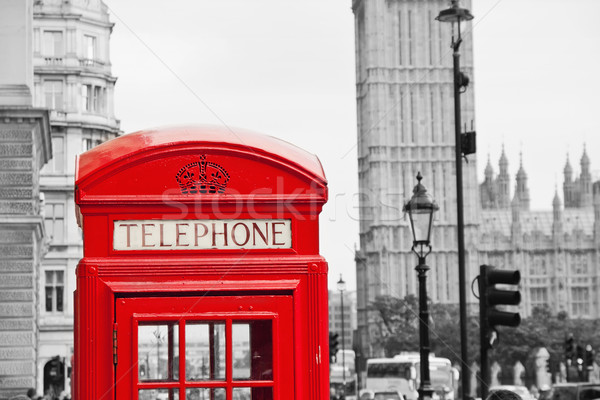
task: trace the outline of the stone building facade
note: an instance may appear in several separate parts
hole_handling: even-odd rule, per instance
[[[110,20],[106,6],[101,0],[36,0],[33,7],[33,105],[50,109],[53,157],[41,171],[40,188],[45,197],[44,214],[45,229],[48,240],[48,249],[39,271],[38,357],[35,386],[39,394],[70,392],[70,362],[73,351],[73,292],[76,286],[75,268],[82,255],[82,236],[76,222],[73,194],[74,186],[75,156],[106,140],[116,137],[119,133],[119,122],[114,115],[114,88],[116,79],[111,72],[109,42],[113,24]]]
[[[3,105],[0,97],[0,188],[0,281],[0,399],[4,395],[24,394],[28,388],[35,387],[35,370],[38,351],[37,341],[39,337],[38,322],[39,312],[39,273],[41,260],[46,249],[42,212],[43,198],[40,194],[39,171],[51,157],[50,128],[47,111],[31,107],[12,107]]]
[[[432,235],[433,251],[426,259],[432,269],[428,275],[428,295],[435,303],[458,304],[458,290],[454,116],[451,34],[450,27],[435,20],[440,11],[448,7],[449,2],[442,0],[354,0],[356,63],[360,237],[360,249],[356,253],[357,295],[357,335],[363,358],[383,356],[382,349],[377,347],[376,313],[368,308],[378,295],[401,297],[418,293],[415,255],[411,253],[412,239],[407,220],[403,219],[402,206],[411,197],[418,170],[423,174],[423,183],[440,205]],[[489,264],[501,268],[520,269],[522,301],[519,309],[523,317],[529,316],[534,307],[548,303],[554,312],[564,311],[571,317],[598,317],[600,313],[600,254],[600,183],[593,183],[590,160],[584,148],[577,177],[568,159],[564,171],[562,198],[557,191],[550,211],[532,211],[526,172],[521,164],[514,178],[509,174],[509,162],[503,150],[499,161],[497,175],[489,161],[482,185],[477,182],[477,158],[471,154],[463,165],[466,282],[469,286],[478,273],[480,264]],[[474,114],[473,95],[473,51],[470,25],[466,23],[461,51],[461,69],[472,79],[468,89],[461,97],[462,120],[470,124]],[[468,313],[478,312],[477,301],[467,286]],[[460,1],[462,7],[470,8],[470,1]]]
[[[506,204],[506,199],[510,198],[510,193],[504,185],[509,163],[503,151],[499,163],[499,172],[496,177],[490,160],[485,170],[485,180],[480,186],[482,205],[479,248],[481,262],[501,268],[520,270],[522,278],[521,283],[522,302],[519,308],[522,316],[528,316],[536,306],[549,305],[553,312],[565,312],[572,318],[598,318],[600,314],[600,272],[597,267],[600,263],[600,181],[592,184],[591,163],[584,147],[580,163],[580,174],[575,178],[568,157],[564,170],[563,198],[564,207],[557,190],[553,199],[551,212],[530,210],[527,176],[522,163],[516,175],[515,190],[510,205]]]
[[[329,332],[339,333],[339,347],[341,350],[343,341],[345,350],[354,350],[353,333],[356,328],[356,291],[343,291],[343,310],[342,307],[342,300],[339,291],[333,290],[328,291],[329,328]]]
[[[418,260],[411,251],[412,241],[409,225],[402,212],[402,205],[411,198],[418,171],[423,174],[423,183],[440,204],[432,240],[436,249],[426,260],[434,268],[428,276],[429,294],[433,302],[458,303],[458,272],[455,151],[452,48],[450,24],[444,24],[434,20],[440,11],[448,7],[447,0],[354,0],[356,64],[360,233],[360,250],[356,252],[358,346],[365,358],[383,355],[382,349],[376,347],[376,314],[368,307],[377,296],[386,295],[401,297],[418,292],[417,275],[414,269]],[[466,278],[469,283],[478,273],[476,242],[479,213],[479,198],[475,155],[470,155],[468,163],[463,161]],[[472,39],[470,33],[470,23],[466,23],[461,49],[462,71],[471,78],[471,85],[462,96],[462,120],[470,124],[474,116]],[[470,1],[465,1],[461,6],[470,7]]]
[[[45,250],[45,233],[43,219],[43,197],[40,192],[39,178],[40,170],[52,156],[49,117],[48,110],[32,107],[33,71],[30,54],[32,47],[32,0],[0,0],[0,24],[3,33],[0,37],[0,54],[10,57],[10,62],[0,62],[0,399],[20,394],[24,395],[29,388],[35,387],[37,351],[39,306],[39,273],[41,261]]]

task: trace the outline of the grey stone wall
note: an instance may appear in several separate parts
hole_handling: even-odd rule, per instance
[[[43,219],[40,214],[39,181],[39,170],[48,160],[51,154],[50,129],[47,111],[28,108],[13,108],[1,107],[0,112],[0,398],[26,393],[27,389],[36,386],[37,336],[37,314],[39,309],[38,288],[38,275],[44,244]]]

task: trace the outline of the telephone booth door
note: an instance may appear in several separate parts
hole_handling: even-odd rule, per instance
[[[189,297],[153,297],[121,298],[116,300],[115,344],[117,348],[116,383],[116,398],[147,400],[163,399],[168,400],[265,400],[294,398],[293,352],[286,340],[293,336],[292,295],[228,296],[201,295]]]

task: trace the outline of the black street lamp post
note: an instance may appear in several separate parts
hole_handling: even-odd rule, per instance
[[[460,8],[457,0],[453,0],[450,8],[441,11],[436,19],[441,22],[448,22],[452,24],[453,73],[454,89],[455,145],[455,154],[457,197],[457,231],[458,253],[459,291],[460,315],[461,359],[461,378],[463,399],[466,399],[469,393],[469,378],[466,372],[468,368],[466,291],[465,254],[464,241],[463,189],[462,180],[462,159],[461,124],[461,108],[460,95],[468,84],[468,79],[460,70],[460,46],[462,42],[460,25],[462,21],[472,20],[473,16],[468,9]]]
[[[429,338],[429,314],[427,298],[426,273],[430,268],[425,263],[427,255],[431,252],[430,238],[433,216],[434,212],[438,210],[438,206],[426,189],[421,183],[422,177],[420,171],[417,175],[418,184],[414,187],[412,197],[404,206],[402,210],[408,214],[413,237],[413,242],[412,251],[417,255],[419,262],[415,269],[418,273],[419,287],[419,327],[420,349],[420,375],[419,400],[431,400],[434,391],[431,385],[430,377],[429,360],[430,347]]]
[[[340,278],[337,284],[337,288],[340,293],[341,311],[342,335],[341,341],[342,357],[342,375],[343,375],[342,379],[343,385],[342,394],[342,398],[345,399],[346,389],[345,359],[345,338],[344,315],[344,306],[343,295],[346,288],[346,284],[342,277],[340,273]]]

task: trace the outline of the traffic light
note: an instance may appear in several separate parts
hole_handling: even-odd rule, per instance
[[[329,355],[330,363],[335,363],[339,345],[339,334],[330,332],[329,335]]]
[[[595,357],[594,351],[591,345],[587,344],[585,351],[585,365],[587,369],[593,369],[593,365]]]
[[[520,278],[520,272],[517,270],[501,270],[488,265],[481,265],[479,279],[480,321],[482,343],[481,344],[482,348],[493,348],[498,336],[496,329],[497,326],[506,326],[517,327],[520,323],[521,319],[519,313],[509,312],[500,310],[496,307],[506,305],[519,305],[521,298],[520,292],[517,290],[498,289],[495,285],[518,285]]]

